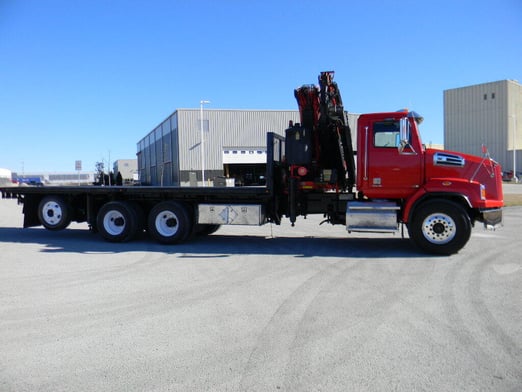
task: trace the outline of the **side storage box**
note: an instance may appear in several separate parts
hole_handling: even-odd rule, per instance
[[[247,205],[225,204],[200,204],[198,207],[198,224],[205,224],[232,225],[261,225],[265,223],[265,215],[262,205]]]

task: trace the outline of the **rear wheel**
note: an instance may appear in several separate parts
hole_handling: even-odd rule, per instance
[[[41,224],[48,230],[61,230],[67,227],[71,222],[69,206],[67,204],[61,197],[55,196],[47,196],[40,201],[38,208],[38,217]]]
[[[148,217],[148,229],[152,238],[161,243],[168,244],[174,244],[182,242],[186,240],[192,235],[194,226],[192,220],[192,215],[188,206],[179,202],[168,201],[161,202],[152,208]]]
[[[432,253],[444,255],[448,255],[456,253],[468,242],[471,234],[471,223],[467,213],[460,205],[454,202],[446,200],[433,200],[425,203],[418,207],[415,211],[411,222],[408,227],[409,234],[413,241],[423,250]]]
[[[97,215],[97,228],[100,234],[107,240],[113,242],[123,242],[128,241],[134,237],[138,230],[138,221],[135,209],[129,204],[125,202],[113,201],[114,202],[109,202],[102,206]]]

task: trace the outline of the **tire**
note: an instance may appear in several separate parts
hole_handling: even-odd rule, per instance
[[[188,239],[193,233],[194,225],[191,218],[192,214],[187,206],[178,202],[167,201],[161,202],[152,208],[148,217],[148,229],[152,238],[157,241],[164,244],[174,244],[182,242]]]
[[[433,200],[421,204],[412,214],[413,218],[408,227],[410,237],[419,248],[429,253],[444,255],[450,255],[456,253],[465,246],[471,235],[472,226],[467,212],[458,204],[454,202],[446,200]]]
[[[210,235],[216,232],[221,226],[222,225],[216,224],[198,224],[196,230],[196,235],[201,236],[205,236]]]
[[[40,202],[38,208],[38,218],[40,222],[46,229],[55,231],[64,229],[71,223],[71,215],[69,206],[60,196],[46,196]]]
[[[102,206],[97,215],[97,228],[102,237],[111,242],[125,242],[130,240],[137,234],[138,228],[138,221],[135,209],[129,204],[125,202],[114,201],[106,203]]]

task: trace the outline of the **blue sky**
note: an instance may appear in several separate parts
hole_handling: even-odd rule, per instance
[[[422,129],[424,142],[443,143],[443,90],[504,79],[522,80],[522,0],[475,1],[399,1],[377,0],[358,1],[264,0],[177,1],[142,0],[0,0],[0,166],[17,172],[52,171],[74,171],[74,161],[82,160],[84,170],[94,170],[95,161],[135,157],[137,141],[178,108],[199,108],[200,99],[211,100],[207,108],[297,109],[292,89],[303,84],[316,83],[320,70],[335,70],[346,110],[357,113],[392,111],[407,107],[421,113],[425,119]]]

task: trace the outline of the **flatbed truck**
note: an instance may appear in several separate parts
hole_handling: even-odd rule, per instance
[[[503,201],[501,168],[484,149],[482,156],[426,148],[421,142],[419,126],[423,118],[415,112],[406,110],[360,115],[357,125],[357,147],[353,149],[351,131],[347,124],[341,96],[332,71],[320,72],[318,85],[304,85],[294,91],[300,111],[300,124],[290,123],[284,137],[273,133],[267,133],[266,185],[261,187],[105,186],[1,187],[2,198],[16,198],[23,204],[24,228],[42,225],[49,230],[58,231],[66,228],[71,221],[86,222],[91,230],[112,242],[130,241],[140,232],[147,231],[154,240],[164,244],[176,244],[191,240],[194,236],[213,233],[222,225],[262,225],[268,223],[280,224],[287,217],[293,225],[298,217],[321,213],[328,224],[345,226],[348,232],[398,233],[401,227],[406,227],[411,241],[424,252],[445,255],[456,253],[468,243],[474,223],[481,222],[488,230],[501,226]]]

